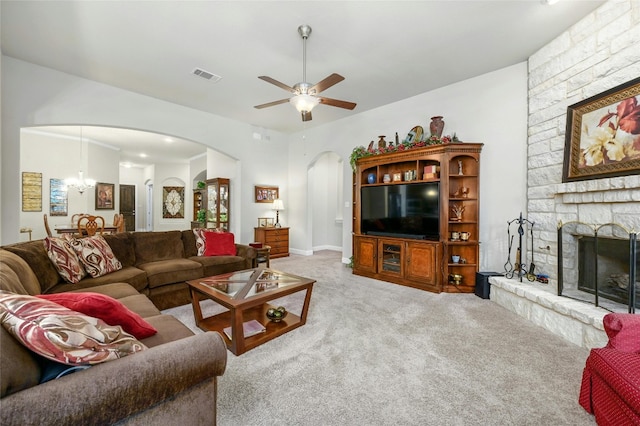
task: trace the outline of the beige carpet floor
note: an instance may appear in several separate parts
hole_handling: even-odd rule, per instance
[[[219,382],[218,426],[241,425],[594,425],[593,419],[577,403],[581,376],[588,351],[574,345],[491,302],[469,294],[435,294],[353,275],[350,269],[340,263],[340,253],[323,251],[311,256],[294,256],[273,260],[270,267],[316,279],[306,325],[239,356],[229,353],[226,372]],[[190,304],[165,311],[174,315],[196,331]],[[301,306],[301,296],[295,294],[278,302],[295,312]],[[204,311],[210,314],[220,310],[215,304],[206,302]]]

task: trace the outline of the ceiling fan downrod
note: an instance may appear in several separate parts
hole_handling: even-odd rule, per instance
[[[306,42],[308,38],[312,31],[311,27],[307,25],[300,25],[298,28],[298,32],[303,40],[303,78],[302,82],[305,83],[307,82],[306,75]]]

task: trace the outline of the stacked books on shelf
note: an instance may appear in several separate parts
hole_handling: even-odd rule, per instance
[[[243,329],[244,337],[246,338],[266,331],[266,329],[261,323],[256,320],[251,320],[243,323]],[[232,340],[232,333],[231,326],[230,326],[223,329],[224,332],[229,339]]]

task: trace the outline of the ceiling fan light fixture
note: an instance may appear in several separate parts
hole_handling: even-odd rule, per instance
[[[320,99],[316,97],[306,94],[302,94],[291,97],[289,101],[300,113],[305,112],[311,112],[314,107],[320,103]]]

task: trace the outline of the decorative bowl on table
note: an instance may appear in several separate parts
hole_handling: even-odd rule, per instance
[[[279,322],[287,316],[287,312],[285,308],[281,306],[280,306],[276,308],[269,308],[266,313],[267,318],[272,321],[275,322]]]

